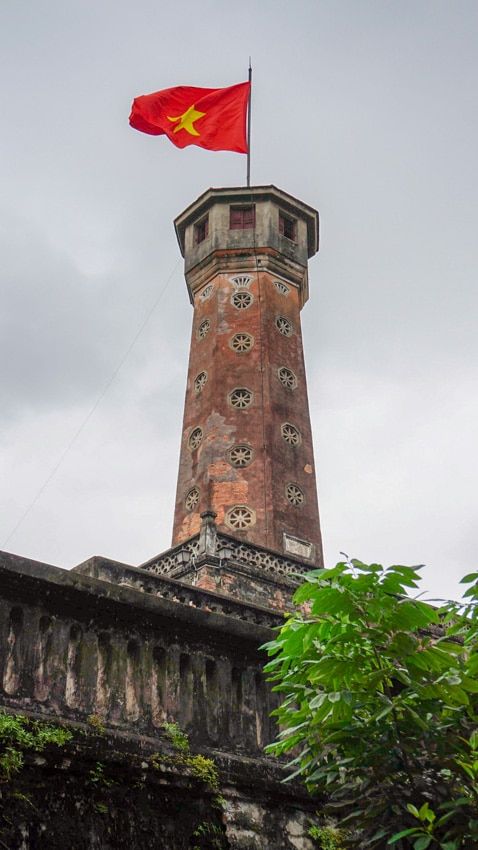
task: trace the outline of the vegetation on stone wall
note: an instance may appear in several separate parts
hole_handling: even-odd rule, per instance
[[[147,758],[135,748],[126,751],[121,741],[119,750],[100,717],[92,714],[84,727],[73,726],[71,730],[18,715],[0,712],[0,847],[36,846],[40,850],[54,850],[74,846],[89,846],[90,835],[95,835],[99,846],[123,846],[123,839],[133,848],[150,848],[150,836],[154,833],[157,850],[170,850],[172,834],[179,847],[194,850],[224,850],[228,846],[223,821],[223,800],[219,795],[219,772],[213,760],[191,751],[188,737],[177,724],[169,723],[164,727],[166,747]]]
[[[91,714],[87,717],[87,721],[89,725],[94,732],[99,735],[103,735],[106,733],[106,729],[103,718],[97,714]]]
[[[214,792],[219,792],[219,775],[217,767],[213,760],[200,754],[191,754],[189,738],[177,723],[169,722],[162,725],[163,729],[175,752],[173,756],[157,753],[153,754],[150,760],[152,765],[159,769],[168,764],[177,768],[184,769],[186,774],[201,782]]]
[[[193,834],[194,845],[191,850],[225,850],[224,835],[224,830],[217,824],[206,821],[199,823]]]
[[[312,825],[309,830],[309,835],[320,850],[345,850],[344,844],[343,842],[345,837],[343,831],[329,825],[317,826],[319,825]]]
[[[185,732],[180,728],[179,724],[172,722],[167,722],[163,724],[162,728],[166,736],[176,751],[184,753],[189,753],[190,748],[189,739]]]
[[[478,572],[465,577],[462,582],[469,584],[464,603],[448,602],[436,607],[414,596],[420,581],[419,568],[401,566],[383,567],[354,560],[341,562],[331,570],[311,572],[294,596],[299,609],[291,615],[275,640],[266,645],[272,659],[265,668],[284,700],[276,713],[282,731],[277,741],[266,749],[274,755],[293,755],[291,776],[301,776],[311,791],[326,798],[324,813],[333,817],[340,831],[335,836],[346,848],[412,848],[416,850],[467,850],[478,845],[478,593]],[[313,838],[323,850],[333,847],[330,830],[318,824]]]
[[[64,746],[72,737],[71,732],[61,727],[29,719],[22,715],[8,714],[0,710],[0,782],[9,782],[21,770],[24,764],[26,753],[40,753],[47,747],[51,745],[59,747]]]

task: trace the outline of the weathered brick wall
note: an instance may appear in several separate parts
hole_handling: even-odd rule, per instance
[[[179,467],[173,535],[173,545],[190,539],[199,532],[201,512],[214,511],[220,532],[232,532],[238,539],[284,553],[296,554],[318,567],[323,563],[312,440],[299,313],[308,297],[308,259],[318,251],[318,212],[273,186],[208,190],[174,220],[184,262],[186,281],[194,311]],[[248,218],[240,223],[236,217],[241,208]]]
[[[256,273],[252,254],[248,293],[255,299],[248,310],[237,310],[231,301],[236,290],[230,273],[216,275],[208,285],[214,287],[211,296],[203,302],[200,295],[196,296],[191,344],[178,481],[173,543],[183,542],[199,531],[201,511],[212,509],[216,512],[218,529],[227,532],[226,513],[235,505],[249,505],[255,513],[254,523],[242,531],[236,528],[232,531],[237,538],[268,546],[278,552],[284,551],[283,532],[309,540],[313,548],[312,563],[321,564],[321,543],[313,452],[301,334],[299,293],[295,287],[289,286],[285,297],[276,290],[274,276],[267,272]],[[253,454],[253,461],[244,467],[235,467],[228,461],[228,451],[236,444],[249,446]],[[250,407],[235,410],[228,395],[237,387],[245,387],[254,394]],[[301,435],[299,446],[288,445],[280,434],[284,423],[293,423]],[[248,333],[254,341],[250,351],[237,353],[231,345],[236,333]],[[303,492],[303,503],[297,506],[289,504],[286,495],[286,485],[293,481]],[[281,366],[291,370],[296,375],[296,386],[292,389],[283,386],[277,375]],[[188,510],[185,500],[192,487],[197,487],[199,499],[195,510]],[[290,337],[281,334],[276,327],[277,317],[285,317],[293,330]],[[191,449],[189,442],[191,434],[200,427],[203,440],[197,448]],[[195,389],[196,377],[207,374],[207,380],[200,392]],[[209,321],[210,329],[205,339],[200,337],[200,326]]]

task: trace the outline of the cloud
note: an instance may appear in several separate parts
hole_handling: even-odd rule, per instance
[[[304,2],[299,6],[248,0],[236,8],[211,0],[205,4],[97,3],[45,1],[41,4],[8,4],[0,36],[6,67],[0,86],[8,117],[2,134],[0,240],[2,259],[2,303],[0,319],[2,475],[9,483],[0,514],[2,530],[10,529],[38,490],[122,361],[122,367],[44,494],[11,541],[15,551],[68,566],[97,551],[137,564],[169,544],[191,318],[171,220],[207,187],[244,183],[245,158],[190,149],[180,152],[163,140],[135,133],[126,124],[131,98],[141,93],[174,84],[227,85],[243,79],[249,51],[254,63],[252,178],[256,184],[274,183],[321,210],[322,246],[310,269],[310,300],[302,314],[324,538],[329,564],[341,548],[368,559],[428,561],[427,584],[440,591],[473,565],[475,505],[477,314],[476,111],[478,6],[465,2],[459,14],[446,3],[410,5]],[[175,270],[154,312],[149,313]],[[150,316],[131,351],[131,342]]]
[[[3,214],[0,218],[0,248],[3,264],[2,280],[3,306],[0,321],[0,361],[3,365],[1,417],[13,418],[25,413],[31,414],[60,405],[77,404],[93,394],[111,367],[111,354],[108,344],[111,340],[111,328],[105,327],[103,307],[112,294],[112,280],[96,279],[94,284],[78,271],[66,255],[52,248],[37,230],[24,221]]]

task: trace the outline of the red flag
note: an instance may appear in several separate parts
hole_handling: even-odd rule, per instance
[[[192,144],[211,150],[228,150],[247,154],[246,118],[248,101],[250,94],[250,82],[245,82],[227,88],[213,89],[183,86],[175,87],[135,98],[132,107],[129,122],[132,127],[143,132],[154,135],[165,134],[177,147],[182,148]]]

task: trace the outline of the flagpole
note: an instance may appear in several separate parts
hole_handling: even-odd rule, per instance
[[[250,165],[251,143],[251,110],[252,88],[252,74],[251,57],[249,57],[248,80],[249,80],[250,88],[248,104],[248,120],[247,143],[248,150],[247,151],[247,187],[250,187]]]

